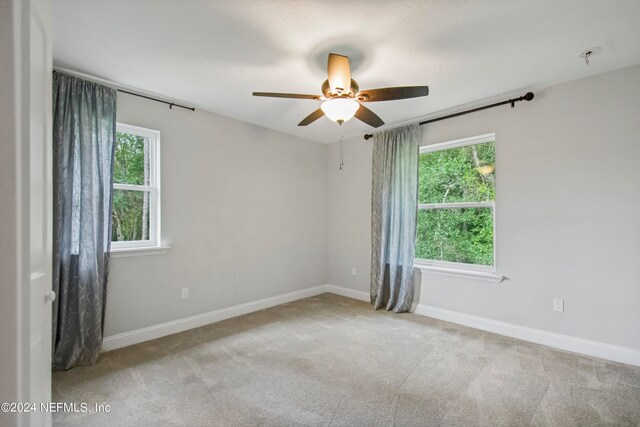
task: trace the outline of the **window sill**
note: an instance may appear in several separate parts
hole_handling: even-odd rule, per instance
[[[415,264],[414,268],[426,273],[462,278],[479,280],[497,283],[501,283],[505,278],[504,276],[482,271],[478,271],[462,269],[458,269],[447,267],[443,267],[421,264]]]
[[[111,258],[116,258],[133,256],[137,256],[158,255],[167,253],[171,248],[170,246],[151,246],[147,247],[123,248],[112,248],[111,253]]]

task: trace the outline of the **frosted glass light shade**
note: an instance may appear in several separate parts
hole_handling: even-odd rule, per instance
[[[329,119],[335,122],[345,122],[351,119],[359,108],[359,103],[353,99],[349,98],[335,98],[323,102],[321,106],[322,110]]]

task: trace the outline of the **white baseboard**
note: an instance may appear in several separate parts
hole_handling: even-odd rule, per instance
[[[326,292],[327,292],[367,302],[370,302],[370,294],[367,292],[339,286],[328,284],[324,286],[326,287]]]
[[[180,319],[106,337],[104,338],[102,348],[103,352],[112,350],[173,334],[260,310],[289,302],[322,294],[328,292],[326,284],[317,286],[234,306]]]
[[[614,361],[631,365],[640,366],[640,350],[633,349],[570,336],[503,322],[431,306],[419,304],[416,309],[415,313],[421,315],[430,317],[506,336],[581,354]]]
[[[416,314],[430,317],[523,340],[578,353],[632,365],[640,366],[640,350],[622,347],[498,321],[458,312],[421,304],[413,304],[412,309]],[[110,336],[104,338],[102,351],[108,351],[173,334],[293,301],[318,295],[328,292],[366,302],[370,301],[369,293],[349,288],[329,284],[325,284],[230,307]]]

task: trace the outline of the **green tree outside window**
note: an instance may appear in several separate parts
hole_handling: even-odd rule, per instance
[[[419,185],[418,202],[420,206],[417,223],[416,258],[420,259],[492,266],[494,262],[494,246],[493,203],[495,199],[495,142],[489,142],[480,144],[429,152],[419,155]],[[464,203],[475,203],[483,206],[477,207],[465,207]],[[453,203],[459,204],[454,207],[448,205]]]

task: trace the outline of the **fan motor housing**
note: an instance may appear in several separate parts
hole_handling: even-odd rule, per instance
[[[351,79],[351,86],[349,92],[345,93],[339,93],[336,91],[332,91],[328,80],[325,80],[322,85],[321,90],[325,97],[328,99],[339,97],[355,98],[355,97],[359,90],[359,85],[355,80]]]

